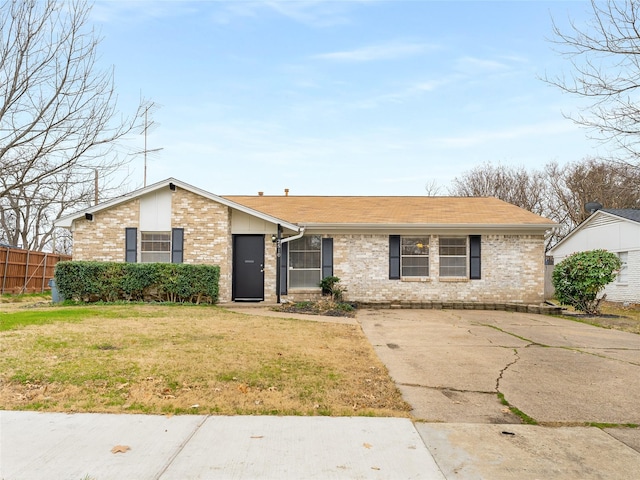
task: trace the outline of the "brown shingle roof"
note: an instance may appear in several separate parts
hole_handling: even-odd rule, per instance
[[[424,196],[401,197],[311,196],[223,196],[229,200],[287,221],[301,225],[319,224],[372,225],[468,225],[553,226],[554,222],[508,203],[492,197],[436,197]]]

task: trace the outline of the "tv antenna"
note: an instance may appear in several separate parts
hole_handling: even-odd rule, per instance
[[[142,105],[144,120],[144,124],[142,132],[144,136],[144,149],[138,153],[142,153],[144,156],[144,163],[143,186],[146,187],[147,183],[147,158],[148,154],[156,153],[162,150],[163,148],[148,149],[148,133],[154,128],[158,126],[158,124],[152,120],[149,119],[150,115],[154,113],[160,106],[152,101],[146,101]]]

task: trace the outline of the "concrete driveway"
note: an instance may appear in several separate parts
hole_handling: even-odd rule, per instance
[[[630,471],[640,472],[640,430],[625,424],[640,424],[640,336],[541,315],[496,311],[454,310],[369,310],[359,312],[357,320],[413,410],[419,431],[447,478],[629,478]],[[499,394],[524,415],[516,415],[499,399]],[[537,421],[537,426],[521,425],[524,416]],[[593,422],[607,428],[587,427]]]

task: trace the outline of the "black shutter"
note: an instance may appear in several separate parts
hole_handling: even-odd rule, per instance
[[[183,246],[184,228],[172,228],[171,254],[171,263],[183,263],[183,252],[184,244]]]
[[[280,295],[287,295],[287,288],[288,280],[287,282],[288,266],[288,243],[282,243],[281,246],[280,271]]]
[[[481,279],[481,236],[477,235],[469,235],[470,251],[470,279]]]
[[[125,228],[125,262],[137,263],[137,228]]]
[[[389,235],[389,279],[401,279],[400,270],[400,236],[396,235]]]
[[[333,238],[322,238],[322,278],[333,276]]]

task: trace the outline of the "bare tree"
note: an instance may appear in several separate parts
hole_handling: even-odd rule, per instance
[[[599,202],[606,208],[640,208],[640,170],[627,164],[597,159],[587,159],[560,167],[556,162],[548,163],[541,171],[528,171],[521,167],[495,166],[489,163],[477,167],[454,179],[450,188],[450,194],[465,196],[493,196],[558,222],[559,226],[548,239],[547,245],[550,247],[588,217],[589,213],[585,211],[585,204],[589,202]]]
[[[114,150],[115,143],[133,129],[138,115],[129,120],[119,117],[116,111],[116,101],[112,71],[99,71],[96,64],[97,47],[100,41],[88,26],[89,6],[82,0],[6,0],[0,7],[0,163],[1,175],[6,180],[0,187],[0,198],[10,195],[15,198],[25,195],[44,195],[44,185],[50,181],[55,186],[62,176],[68,182],[85,182],[87,169],[98,168],[103,176],[117,168],[120,161]]]
[[[429,196],[437,196],[441,194],[442,188],[440,184],[434,179],[429,180],[425,185],[426,195]]]
[[[572,21],[568,31],[564,31],[554,23],[553,27],[554,37],[553,41],[557,46],[559,52],[570,60],[572,72],[568,77],[563,75],[544,78],[547,82],[560,88],[565,92],[584,98],[588,104],[580,113],[568,116],[577,123],[588,128],[594,138],[611,143],[623,152],[623,157],[639,168],[640,144],[640,0],[591,0],[592,18],[586,27],[581,27]]]
[[[485,163],[463,174],[460,178],[455,177],[449,190],[450,194],[460,196],[492,196],[541,215],[546,211],[547,189],[547,183],[540,172],[529,172],[523,167],[514,167]]]
[[[79,182],[77,178],[70,179],[73,174],[68,171],[49,177],[44,181],[28,185],[23,185],[7,190],[5,196],[0,198],[0,239],[8,244],[32,250],[49,250],[60,251],[56,240],[53,222],[64,214],[72,210],[90,205],[94,197],[94,191],[89,182]],[[14,178],[3,176],[0,180],[0,188],[15,182]]]
[[[640,170],[620,163],[588,158],[580,162],[575,162],[562,167],[555,163],[550,163],[545,166],[545,172],[548,179],[550,188],[549,209],[548,215],[561,224],[562,228],[559,234],[564,235],[587,218],[591,214],[584,209],[587,202],[598,202],[605,208],[619,209],[624,208],[640,208]]]

